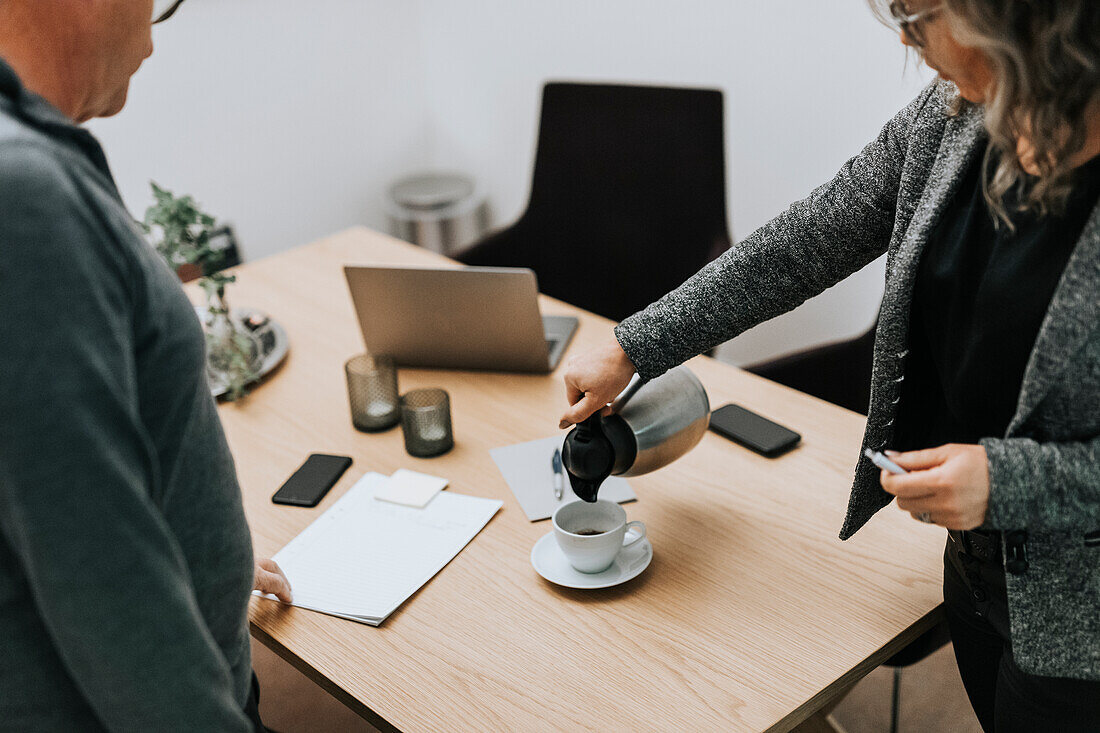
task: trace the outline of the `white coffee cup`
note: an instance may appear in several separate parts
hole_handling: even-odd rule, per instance
[[[625,510],[616,503],[604,499],[592,503],[577,501],[563,505],[554,512],[552,522],[556,539],[560,548],[572,566],[582,573],[599,573],[609,568],[620,551],[641,542],[646,536],[646,526],[640,521],[627,521]],[[626,539],[628,529],[634,530],[632,539]]]

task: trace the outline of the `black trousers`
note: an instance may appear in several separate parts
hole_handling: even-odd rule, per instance
[[[945,552],[944,599],[955,655],[966,692],[984,730],[988,733],[1031,733],[1038,731],[1065,733],[1097,733],[1100,729],[1100,681],[1038,676],[1021,671],[1015,663],[1011,649],[1004,567],[1001,556],[999,534],[951,531]]]

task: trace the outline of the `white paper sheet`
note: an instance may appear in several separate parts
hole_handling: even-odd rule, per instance
[[[390,479],[378,473],[368,473],[342,498],[273,557],[289,578],[294,598],[293,605],[377,626],[457,555],[493,517],[503,502],[446,492],[440,493],[424,508],[412,508],[375,499],[375,492],[385,487]]]

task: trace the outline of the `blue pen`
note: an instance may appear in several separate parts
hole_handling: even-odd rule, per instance
[[[896,475],[904,474],[908,472],[899,466],[888,458],[882,453],[869,448],[864,450],[864,455],[878,467]]]

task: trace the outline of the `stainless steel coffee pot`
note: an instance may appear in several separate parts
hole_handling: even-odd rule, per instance
[[[600,485],[612,474],[626,476],[641,475],[665,466],[688,452],[701,440],[709,425],[710,411],[709,400],[703,385],[689,368],[680,366],[651,381],[643,381],[637,375],[612,404],[612,414],[603,417],[598,412],[574,428],[566,437],[562,453],[562,460],[575,495],[588,502],[596,501]]]

